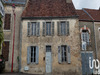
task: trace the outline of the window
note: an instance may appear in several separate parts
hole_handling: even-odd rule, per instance
[[[33,63],[38,64],[38,60],[39,56],[38,58],[39,54],[39,48],[36,46],[29,46],[27,50],[27,62],[28,64]]]
[[[28,22],[27,31],[27,35],[30,36],[39,36],[40,34],[40,23],[38,22]]]
[[[61,45],[63,46],[58,46],[58,62],[61,63],[66,62],[70,63],[70,47],[65,45]]]
[[[46,52],[51,52],[51,46],[46,46]]]
[[[60,21],[62,22],[58,22],[58,35],[64,36],[62,35],[69,35],[69,22],[67,21],[68,22],[64,21]]]
[[[11,14],[5,14],[5,18],[4,25],[4,30],[10,30],[10,26],[11,18]]]
[[[54,35],[54,22],[43,22],[43,36],[46,36],[44,35],[49,36]]]
[[[99,37],[99,41],[100,39],[100,26],[98,29]]]
[[[4,41],[4,43],[2,45],[2,54],[6,62],[7,60],[8,62],[9,52],[9,41]]]
[[[82,46],[82,50],[86,50],[87,46],[88,44],[89,46],[90,41],[89,43],[90,37],[88,30],[82,30],[81,36]]]

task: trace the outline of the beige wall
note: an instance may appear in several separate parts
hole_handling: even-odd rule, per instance
[[[11,70],[12,54],[13,40],[13,36],[14,26],[13,28],[14,22],[14,18],[12,10],[12,6],[6,5],[5,8],[5,15],[7,13],[11,14],[11,19],[10,26],[10,30],[4,30],[4,41],[10,41],[9,52],[8,62],[7,60],[6,62],[6,66],[5,71],[6,71],[10,72]],[[18,71],[18,62],[17,58],[19,55],[18,56],[19,52],[18,54],[19,50],[19,28],[21,21],[21,16],[23,8],[23,6],[16,6],[15,12],[16,14],[16,18],[15,31],[15,39],[14,52],[14,71]]]
[[[97,47],[96,45],[97,49],[97,54],[99,61],[100,59],[100,31],[97,29],[100,28],[100,22],[95,22],[95,33],[96,39],[96,43]]]
[[[29,66],[29,71],[28,71],[25,73],[30,73],[34,74],[41,73],[39,74],[44,73],[45,73],[45,61],[43,59],[45,56],[45,52],[46,48],[45,50],[46,45],[51,45],[52,49],[52,71],[54,74],[57,73],[55,74],[59,73],[61,75],[63,73],[69,71],[67,70],[72,70],[72,72],[78,71],[78,72],[80,71],[81,73],[81,68],[80,53],[80,43],[79,30],[79,26],[77,25],[79,25],[78,21],[79,23],[78,19],[55,19],[51,20],[23,20],[22,23],[22,48],[21,63],[21,72],[26,72],[24,71],[24,67],[27,66]],[[69,45],[71,48],[71,64],[66,63],[64,64],[59,64],[58,61],[58,46],[61,45]],[[27,65],[27,47],[30,46],[39,46],[39,64],[37,65],[33,64]],[[55,22],[55,35],[53,36],[42,36],[42,22],[44,22],[45,21],[51,21]],[[27,37],[27,23],[30,22],[35,22],[33,21],[38,22],[40,22],[40,36],[38,37],[35,36]],[[57,22],[59,21],[69,21],[70,31],[70,35],[68,36],[58,36],[57,33]],[[81,75],[80,73],[79,75]]]

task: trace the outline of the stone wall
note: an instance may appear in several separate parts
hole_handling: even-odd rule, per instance
[[[69,19],[59,19],[43,20],[23,20],[22,23],[22,45],[21,49],[22,47],[21,51],[22,49],[21,54],[21,72],[36,74],[44,74],[45,72],[45,68],[46,70],[45,66],[46,66],[44,58],[46,53],[46,48],[45,50],[46,45],[51,45],[52,51],[52,73],[55,75],[57,74],[58,75],[58,72],[61,75],[63,75],[65,73],[71,72],[70,71],[74,73],[76,72],[76,74],[78,75],[77,73],[80,73],[79,75],[81,75],[81,63],[80,52],[80,38],[79,33],[80,35],[79,30],[79,23],[78,19],[73,19],[67,18]],[[62,64],[59,64],[58,61],[58,46],[60,46],[61,45],[69,45],[71,48],[71,64],[66,63]],[[27,65],[27,47],[30,46],[39,46],[39,63],[38,65],[32,64]],[[51,21],[55,22],[55,35],[53,36],[42,36],[42,22],[44,22],[45,21]],[[70,31],[70,35],[68,36],[58,36],[57,33],[57,22],[59,21],[69,21]],[[27,34],[27,23],[29,22],[40,22],[40,35],[39,37],[33,36],[28,37]],[[28,66],[29,67],[29,71],[24,71],[25,66]]]
[[[4,41],[9,41],[10,42],[9,51],[9,55],[8,59],[10,60],[6,61],[6,64],[5,71],[10,72],[11,70],[12,54],[13,43],[13,39],[14,25],[14,17],[12,9],[12,6],[8,5],[6,5],[5,8],[5,15],[6,13],[11,14],[10,28],[10,30],[4,30]],[[14,66],[13,64],[14,69],[13,67],[14,71],[18,71],[18,64],[19,50],[19,28],[21,21],[21,15],[24,8],[23,6],[16,6],[15,13],[16,13],[16,17],[15,30],[15,37],[14,50],[14,64],[13,62]]]

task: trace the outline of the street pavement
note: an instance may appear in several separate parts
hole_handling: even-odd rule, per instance
[[[35,75],[37,74],[32,74],[20,73],[3,73],[1,74],[0,72],[0,75]]]

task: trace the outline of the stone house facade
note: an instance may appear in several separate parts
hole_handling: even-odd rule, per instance
[[[28,0],[27,6],[26,7],[22,14],[21,28],[20,36],[21,34],[20,41],[20,58],[21,58],[20,62],[21,66],[20,67],[20,71],[25,73],[38,74],[52,73],[54,75],[67,75],[65,74],[74,75],[81,75],[81,61],[80,56],[81,58],[80,51],[80,38],[79,33],[80,35],[79,28],[79,24],[78,17],[75,11],[75,9],[71,0],[32,0]],[[35,8],[30,8],[33,7]]]
[[[6,63],[5,61],[5,71],[7,72],[11,72],[12,62],[12,55],[13,45],[14,43],[14,56],[13,60],[14,58],[13,63],[13,71],[17,72],[19,68],[19,64],[18,66],[19,62],[19,39],[20,35],[19,34],[20,30],[21,16],[22,12],[24,9],[25,2],[18,2],[17,0],[11,1],[13,0],[5,0],[3,1],[5,6],[4,8],[6,9],[4,9],[5,13],[3,20],[4,22],[2,23],[4,23],[3,27],[4,39],[4,43],[2,45],[2,54],[5,59]],[[13,35],[14,31],[14,18],[15,17],[15,21],[15,42],[13,43],[13,39],[14,39]],[[14,3],[16,8],[15,9],[15,16],[14,15],[13,10],[12,4],[13,5]]]
[[[81,39],[80,37],[81,41],[80,40],[81,44],[81,51],[82,65],[82,73],[83,75],[87,73],[88,74],[96,72],[94,71],[96,70],[91,70],[89,67],[89,63],[88,65],[89,61],[89,57],[93,58],[91,59],[96,59],[100,60],[100,53],[99,55],[100,48],[99,44],[100,44],[99,36],[100,30],[99,32],[100,24],[100,10],[88,9],[83,9],[81,10],[76,10],[76,11],[79,16],[79,23],[80,33]],[[85,58],[83,57],[86,56]]]

